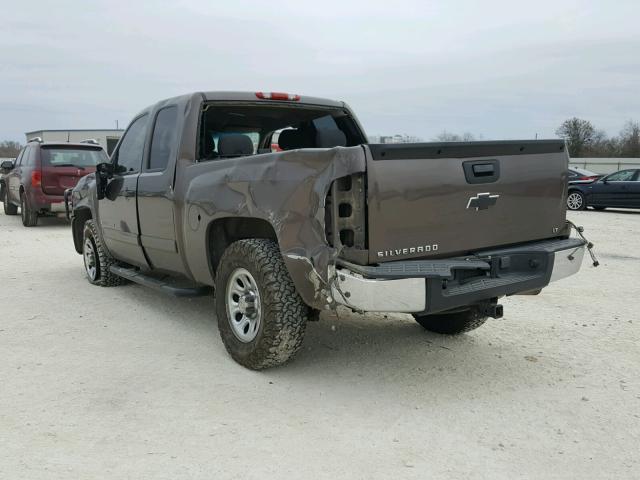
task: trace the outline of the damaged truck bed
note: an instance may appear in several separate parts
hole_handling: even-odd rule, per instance
[[[565,215],[568,156],[562,140],[530,141],[369,145],[360,123],[345,103],[280,93],[209,92],[168,99],[144,110],[132,121],[109,161],[66,193],[76,250],[83,255],[88,281],[105,287],[131,280],[180,295],[203,294],[215,289],[217,321],[225,346],[235,361],[257,370],[287,362],[300,348],[307,320],[317,311],[342,305],[357,311],[408,312],[428,330],[451,334],[466,332],[503,313],[497,300],[504,295],[537,293],[551,281],[578,272],[584,251],[584,240],[571,238]]]

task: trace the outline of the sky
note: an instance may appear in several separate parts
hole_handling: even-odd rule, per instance
[[[24,141],[24,132],[43,129],[80,129],[124,127],[137,111],[162,99],[189,92],[221,90],[280,91],[344,100],[353,108],[368,134],[407,134],[430,140],[442,132],[470,132],[485,139],[551,138],[562,121],[575,115],[589,120],[612,136],[617,133],[628,119],[640,119],[640,0],[594,1],[444,1],[280,1],[108,1],[3,1],[3,21],[0,30],[0,139]]]

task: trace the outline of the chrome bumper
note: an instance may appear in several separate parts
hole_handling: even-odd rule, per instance
[[[567,277],[576,274],[579,270],[581,266],[586,248],[584,245],[580,247],[568,249],[555,252],[554,257],[553,268],[550,282],[556,281]]]
[[[428,296],[440,291],[440,283],[443,278],[433,279],[423,277],[425,276],[393,279],[368,278],[343,266],[335,272],[336,281],[332,283],[332,297],[337,303],[359,311],[411,313],[426,312],[432,302],[428,301]],[[548,283],[573,275],[579,271],[585,251],[585,245],[575,246],[548,253],[549,257],[548,268],[539,276],[537,289],[527,288],[518,291],[520,276],[512,282],[504,281],[500,284],[500,278],[495,282],[499,284],[499,288],[483,279],[477,280],[479,287],[473,290],[472,294],[460,293],[459,304],[464,305],[475,303],[482,294],[485,283],[486,285],[487,299],[498,296],[530,293],[545,287]],[[429,287],[428,282],[434,282],[437,288]],[[467,285],[459,288],[465,289]],[[469,288],[474,285],[469,283]]]
[[[343,305],[358,310],[376,312],[393,312],[408,313],[424,311],[426,306],[426,284],[424,278],[409,278],[392,280],[368,279],[346,269],[342,269],[337,272],[337,282],[332,283],[332,292],[334,300]]]

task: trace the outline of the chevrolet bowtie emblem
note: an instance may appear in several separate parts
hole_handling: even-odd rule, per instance
[[[476,211],[488,209],[491,206],[495,205],[500,195],[496,194],[493,195],[489,193],[480,193],[476,195],[478,196],[470,197],[466,209],[474,208]]]

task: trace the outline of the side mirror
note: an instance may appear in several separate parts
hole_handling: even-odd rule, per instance
[[[608,184],[609,181],[608,181],[607,177],[605,177],[601,179],[601,182],[604,184]]]
[[[7,173],[14,168],[14,161],[12,160],[4,160],[0,165],[0,169],[3,173]]]
[[[96,172],[95,176],[96,182],[96,188],[97,198],[100,200],[105,198],[106,189],[110,179],[114,176],[114,165],[111,163],[101,163],[96,166]]]

